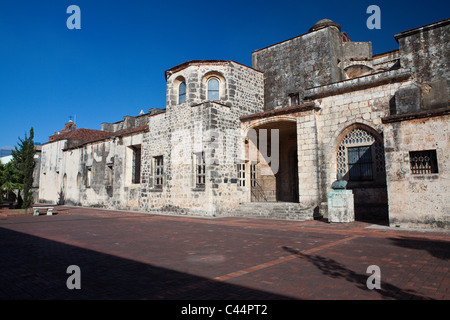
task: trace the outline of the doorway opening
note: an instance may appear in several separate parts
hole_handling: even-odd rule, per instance
[[[337,173],[342,175],[344,179],[348,181],[347,189],[353,190],[355,211],[355,220],[378,222],[382,224],[388,223],[388,205],[386,181],[385,162],[383,140],[381,136],[375,130],[361,124],[348,127],[342,134],[342,138],[337,149]]]
[[[277,121],[263,124],[251,130],[253,136],[249,138],[249,142],[254,151],[254,156],[249,157],[249,170],[251,197],[251,202],[299,202],[298,169],[297,146],[297,137],[296,122],[292,121]]]

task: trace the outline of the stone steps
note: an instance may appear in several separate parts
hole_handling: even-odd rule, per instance
[[[280,219],[304,221],[313,220],[314,216],[314,208],[312,207],[301,205],[299,203],[279,202],[250,202],[246,203],[243,203],[227,214],[228,216],[243,217],[248,217],[272,219]]]

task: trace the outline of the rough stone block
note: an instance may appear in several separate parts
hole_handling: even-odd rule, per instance
[[[355,221],[354,203],[354,199],[353,194],[351,190],[331,190],[328,194],[328,221],[332,223],[347,223]]]

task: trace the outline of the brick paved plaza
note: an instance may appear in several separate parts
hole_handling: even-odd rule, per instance
[[[53,216],[11,215],[0,216],[0,299],[102,299],[221,300],[354,299],[450,299],[450,233],[415,231],[378,227],[366,223],[330,224],[323,221],[296,222],[292,221],[236,218],[201,218],[69,207],[57,207]],[[69,290],[65,284],[69,276],[66,268],[71,265],[79,266],[81,273],[81,290]],[[370,275],[366,269],[371,265],[378,265],[381,271],[381,289],[368,290],[366,283]]]

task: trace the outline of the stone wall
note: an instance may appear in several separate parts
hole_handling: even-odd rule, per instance
[[[399,48],[402,68],[411,68],[416,75],[418,82],[424,82],[431,81],[437,79],[448,79],[450,76],[450,71],[448,67],[448,62],[450,58],[450,18],[442,21],[397,34],[395,38],[399,44]]]
[[[143,171],[141,201],[141,210],[167,210],[173,212],[213,215],[223,213],[249,198],[248,190],[239,189],[235,181],[237,177],[237,162],[243,158],[242,142],[240,128],[240,116],[261,111],[263,107],[263,74],[233,61],[192,61],[166,71],[167,83],[167,108],[163,118],[149,119],[149,134],[143,140]],[[196,154],[205,152],[206,165],[204,186],[196,187]],[[218,78],[220,82],[220,100],[210,102],[207,97],[207,81],[210,76]],[[155,164],[153,159],[158,156],[163,156],[164,172],[162,188],[155,188]],[[178,103],[178,87],[183,80],[186,84],[186,102]]]
[[[411,69],[415,76],[417,83],[421,84],[423,97],[422,102],[426,109],[435,108],[447,107],[450,90],[450,82],[449,84],[450,72],[449,66],[450,60],[450,19],[446,19],[432,24],[397,34],[395,38],[399,44],[399,48],[402,67]]]
[[[356,79],[348,80],[339,83],[308,90],[307,95],[314,100],[320,108],[310,120],[311,126],[315,120],[316,126],[317,144],[318,161],[303,170],[310,172],[317,170],[319,192],[315,193],[320,197],[316,201],[324,207],[326,202],[326,196],[337,176],[337,157],[339,144],[344,137],[351,129],[360,128],[373,134],[383,141],[384,128],[381,119],[389,114],[390,102],[400,86],[411,81],[409,73],[400,70],[384,72]],[[386,201],[386,197],[377,193],[383,192],[383,186],[367,182],[365,186],[361,184],[353,188],[355,193],[355,203],[358,204],[358,194],[368,201],[373,201],[374,204]],[[305,179],[300,178],[300,190],[302,182],[307,183],[309,177]],[[299,148],[307,148],[300,141]],[[315,135],[310,133],[311,138]],[[386,79],[391,79],[386,83]]]
[[[338,64],[342,57],[342,50],[340,32],[335,28],[329,27],[300,36],[260,50],[253,52],[252,57],[252,65],[256,69],[264,72],[265,88],[264,93],[266,110],[271,110],[290,106],[289,94],[300,94],[300,102],[304,95],[304,89],[324,85],[342,80],[342,73],[341,68]]]
[[[384,130],[385,134],[386,168],[388,184],[389,204],[389,214],[391,225],[399,225],[403,227],[417,226],[429,228],[437,227],[449,229],[450,225],[450,208],[448,199],[450,198],[450,153],[449,124],[450,116],[446,114],[433,117],[410,119],[405,119],[401,121],[387,122]],[[411,173],[410,151],[420,151],[422,150],[436,150],[438,173],[428,174],[415,174]]]
[[[165,71],[167,85],[166,110],[153,109],[136,117],[125,116],[122,121],[102,124],[102,131],[93,132],[101,138],[94,141],[81,136],[54,135],[52,141],[42,146],[39,193],[40,200],[56,203],[62,200],[69,204],[150,211],[165,211],[206,215],[220,215],[228,213],[241,203],[252,201],[249,175],[251,160],[247,148],[253,143],[244,143],[250,129],[280,129],[280,172],[264,177],[257,175],[265,189],[274,195],[271,199],[299,202],[304,206],[326,213],[328,193],[345,159],[342,152],[359,150],[358,142],[343,149],[341,144],[351,132],[362,132],[372,153],[373,178],[351,179],[348,184],[354,195],[356,214],[364,209],[367,215],[359,216],[365,218],[389,211],[390,224],[449,227],[448,189],[449,183],[449,109],[448,105],[449,19],[397,34],[400,49],[373,56],[370,42],[352,42],[336,23],[326,19],[318,22],[308,33],[253,52],[252,57],[254,69],[233,61],[215,60],[193,60]],[[435,151],[438,171],[426,174],[416,174],[410,170],[411,151]],[[141,149],[141,167],[140,182],[133,183],[133,148]],[[197,185],[198,156],[203,152],[205,160],[205,182]],[[219,96],[212,101],[208,96],[208,81],[212,78],[219,80]],[[238,163],[246,163],[246,186],[238,184]],[[162,185],[157,185],[156,161],[163,159]],[[182,81],[186,84],[185,101],[180,103],[179,90]],[[290,97],[293,93],[300,96],[294,107]]]
[[[142,144],[143,133],[140,133],[87,144],[71,149],[67,149],[67,140],[62,140],[42,145],[42,158],[40,172],[40,179],[39,198],[41,202],[49,203],[125,209],[137,209],[141,185],[132,183],[131,146],[138,146]]]

